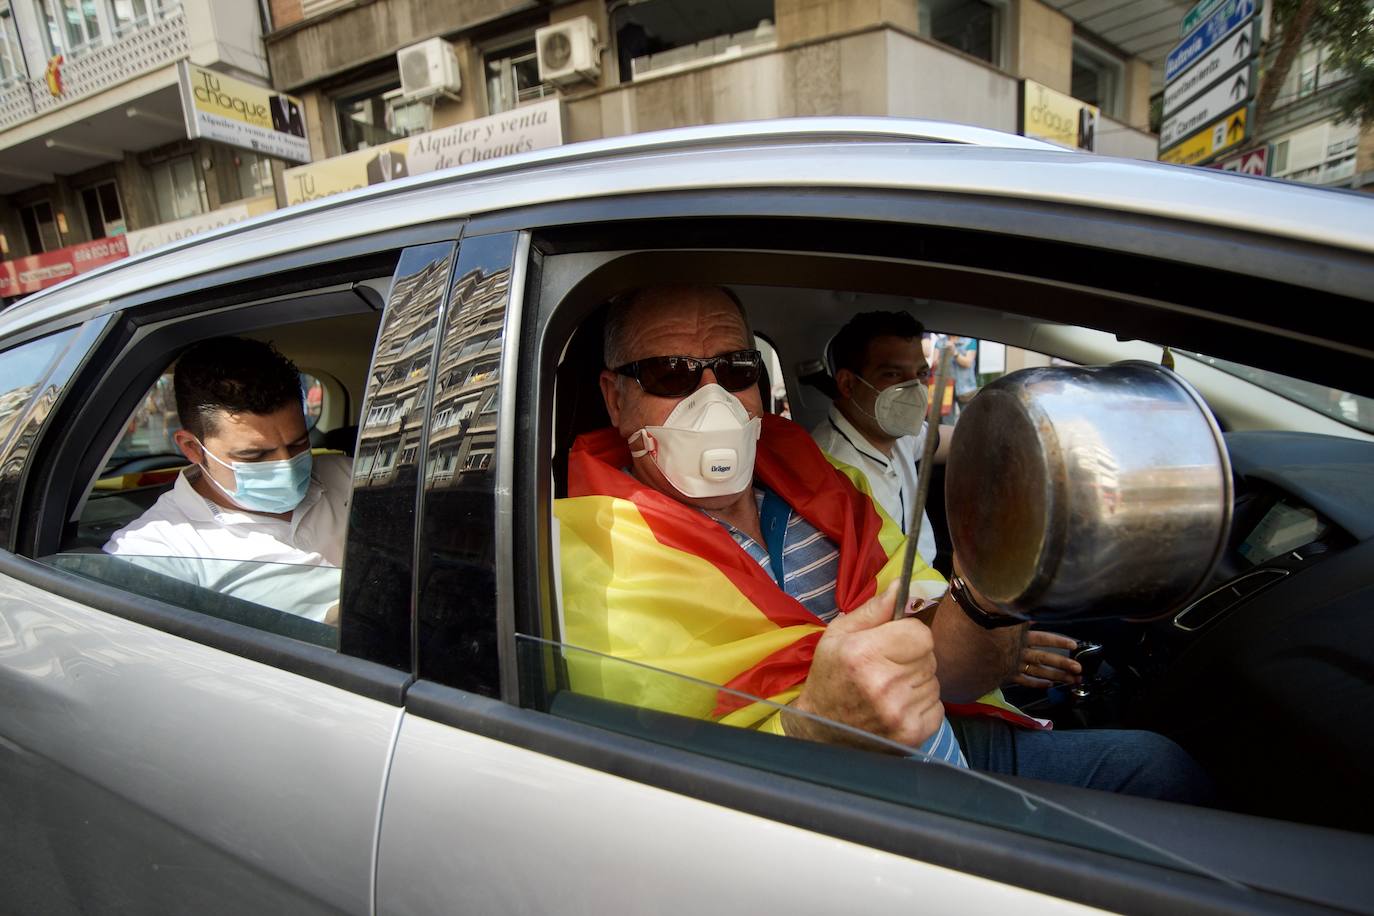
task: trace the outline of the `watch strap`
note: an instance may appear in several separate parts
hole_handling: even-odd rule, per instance
[[[1029,622],[1018,617],[1002,614],[988,612],[978,605],[969,591],[962,577],[955,575],[949,581],[949,592],[954,601],[973,622],[985,629],[993,629],[1021,624]]]

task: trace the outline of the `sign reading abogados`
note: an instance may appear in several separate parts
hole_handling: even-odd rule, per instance
[[[303,119],[303,107],[300,99],[196,66],[183,59],[178,65],[181,96],[189,137],[211,139],[266,155],[298,162],[309,162],[311,157]]]
[[[562,143],[561,103],[554,99],[510,111],[466,122],[288,170],[284,174],[288,204],[295,204],[408,176],[450,167],[473,164],[502,156],[557,146]]]
[[[1067,147],[1094,151],[1096,131],[1100,112],[1098,108],[1029,79],[1023,79],[1020,103],[1020,133],[1025,136],[1036,137]]]

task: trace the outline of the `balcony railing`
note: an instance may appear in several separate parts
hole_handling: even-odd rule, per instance
[[[136,30],[123,35],[108,44],[91,47],[63,62],[60,69],[62,92],[56,96],[51,94],[45,73],[17,83],[0,92],[0,131],[12,127],[32,117],[44,114],[152,71],[160,69],[188,55],[189,48],[184,11],[176,9],[159,20],[149,22]]]

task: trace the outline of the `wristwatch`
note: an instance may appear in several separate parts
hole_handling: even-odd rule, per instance
[[[1003,614],[989,612],[978,606],[961,576],[954,575],[949,579],[949,593],[956,603],[973,622],[986,629],[993,629],[1021,624],[1029,622],[1020,618]]]

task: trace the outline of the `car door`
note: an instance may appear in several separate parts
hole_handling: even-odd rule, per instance
[[[811,745],[572,695],[561,670],[580,649],[557,641],[557,534],[548,514],[571,433],[564,420],[597,398],[600,338],[578,340],[577,323],[613,293],[647,282],[727,282],[772,286],[777,302],[775,340],[791,353],[802,351],[806,325],[787,319],[788,289],[824,287],[828,303],[850,302],[851,293],[965,297],[973,309],[945,314],[977,323],[979,311],[1022,302],[1032,315],[1102,327],[1105,315],[1144,336],[1169,319],[1169,332],[1196,339],[1198,330],[1141,298],[1143,288],[1189,300],[1197,291],[1166,284],[1197,277],[1199,258],[1224,266],[1235,235],[1170,224],[1135,225],[1107,213],[1064,215],[1062,207],[938,201],[938,227],[923,223],[922,199],[856,193],[798,196],[757,192],[657,198],[647,193],[623,204],[635,216],[613,224],[596,200],[473,221],[459,249],[422,461],[415,684],[409,687],[383,813],[377,879],[379,908],[400,913],[645,910],[675,912],[793,907],[809,912],[859,904],[870,910],[1064,907],[1067,901],[1125,911],[1282,908],[1291,897],[1344,907],[1358,896],[1355,864],[1371,849],[1367,838],[1248,816],[989,778],[841,748]],[[1091,284],[1065,285],[1098,231],[1129,247],[1130,254],[1093,268]],[[1253,240],[1234,262],[1270,257],[1270,273],[1294,281],[1278,245]],[[564,387],[557,369],[580,351],[592,373]],[[1367,264],[1331,256],[1343,295]],[[1276,343],[1249,327],[1224,343],[1272,352]],[[486,329],[503,307],[501,357],[493,364]],[[1192,248],[1179,249],[1178,234],[1191,234]]]
[[[257,280],[221,284],[216,276],[195,279],[194,303],[152,300],[47,334],[55,352],[32,381],[41,383],[4,447],[5,548],[0,561],[0,833],[6,876],[0,884],[0,908],[8,912],[372,913],[375,842],[386,774],[410,675],[410,587],[414,478],[396,474],[401,455],[384,470],[374,458],[354,482],[338,629],[152,574],[80,543],[88,487],[126,426],[126,419],[181,345],[221,334],[252,333],[289,321],[353,328],[381,304],[363,284],[398,277],[376,339],[346,341],[374,358],[374,377],[390,355],[405,354],[410,379],[426,371],[425,342],[413,333],[434,302],[406,285],[415,263],[447,274],[453,242],[403,251],[382,241],[364,257],[326,247],[295,255],[292,269],[273,276],[266,252]],[[0,364],[34,366],[46,355],[2,349]],[[370,383],[362,417],[383,390]],[[362,445],[370,446],[375,429],[364,428]]]

